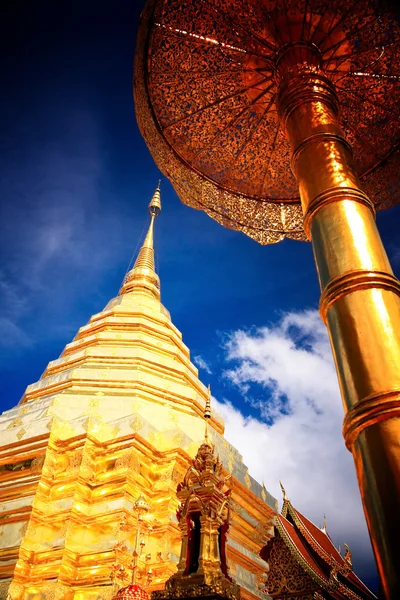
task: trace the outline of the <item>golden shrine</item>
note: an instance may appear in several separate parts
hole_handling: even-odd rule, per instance
[[[28,387],[19,405],[0,416],[0,600],[19,600],[146,600],[152,592],[153,600],[171,600],[177,597],[240,600],[267,600],[269,572],[274,582],[276,550],[272,550],[270,567],[264,559],[276,527],[278,537],[281,532],[276,500],[250,476],[238,451],[225,440],[223,421],[210,407],[210,391],[201,382],[179,331],[173,325],[169,314],[160,301],[160,283],[154,268],[153,232],[155,220],[161,209],[160,192],[157,188],[149,207],[151,224],[134,266],[125,278],[118,296],[81,328],[59,358],[49,364],[38,382]],[[375,597],[363,588],[335,597],[353,600]],[[291,508],[285,501],[284,511]]]

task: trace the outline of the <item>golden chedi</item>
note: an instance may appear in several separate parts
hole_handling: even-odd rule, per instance
[[[128,273],[117,296],[83,326],[57,359],[49,363],[39,381],[28,386],[19,404],[0,416],[0,599],[19,600],[108,600],[132,582],[149,592],[164,589],[164,584],[177,570],[181,541],[181,531],[176,515],[179,504],[176,491],[204,437],[204,411],[210,393],[202,382],[178,331],[160,300],[160,285],[154,266],[153,232],[155,221],[161,210],[160,192],[157,188],[149,208],[151,220],[149,229],[134,266]],[[230,529],[226,544],[226,560],[245,600],[264,598],[258,586],[268,565],[258,555],[273,531],[272,520],[277,503],[265,489],[250,477],[238,451],[223,438],[223,420],[212,411],[209,421],[210,437],[221,462],[224,478],[230,474],[231,506]]]

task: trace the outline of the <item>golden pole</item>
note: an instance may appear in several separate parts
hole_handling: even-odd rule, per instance
[[[322,73],[320,53],[315,46],[298,43],[285,46],[277,62],[276,70],[279,82],[278,110],[292,148],[292,169],[298,180],[306,233],[311,238],[322,292],[320,304],[321,317],[327,325],[336,365],[345,412],[343,432],[347,447],[353,454],[362,500],[384,594],[387,599],[400,598],[400,369],[400,282],[394,277],[375,224],[373,205],[362,189],[353,165],[351,148],[344,138],[337,119],[339,106],[334,86]]]

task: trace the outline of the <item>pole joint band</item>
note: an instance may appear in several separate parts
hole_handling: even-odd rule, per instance
[[[323,321],[327,326],[327,314],[332,305],[338,300],[351,293],[361,290],[375,289],[378,288],[393,292],[400,297],[400,281],[394,276],[385,272],[360,270],[347,273],[332,279],[323,291],[321,295],[319,310]]]
[[[400,416],[400,390],[394,390],[385,392],[371,396],[361,401],[346,414],[343,424],[343,435],[347,449],[351,451],[356,440],[363,430],[379,422]]]
[[[292,72],[290,76],[281,80],[279,90],[277,102],[278,112],[285,129],[287,120],[293,111],[307,103],[312,102],[319,102],[330,108],[333,114],[337,115],[339,111],[339,104],[334,85],[325,75],[318,71],[311,70],[306,67],[302,69],[298,67],[298,73],[294,76]]]
[[[361,190],[357,188],[341,187],[336,187],[332,188],[328,188],[313,198],[313,199],[308,206],[304,216],[304,227],[307,237],[311,240],[311,222],[317,211],[331,203],[340,201],[349,200],[363,204],[369,208],[375,217],[375,208],[369,197]]]
[[[296,177],[296,165],[301,152],[305,150],[308,146],[316,142],[330,142],[341,143],[346,149],[352,158],[353,154],[352,148],[348,141],[343,136],[336,134],[328,132],[317,132],[302,140],[302,141],[295,149],[292,155],[291,162],[291,170]]]

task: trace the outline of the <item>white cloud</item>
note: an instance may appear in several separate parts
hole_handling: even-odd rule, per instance
[[[212,374],[212,371],[208,362],[207,362],[199,355],[197,355],[193,357],[193,361],[199,369],[205,370],[204,371],[209,374]]]
[[[242,391],[248,401],[259,409],[259,418],[244,415],[228,402],[215,402],[216,408],[225,419],[227,439],[232,441],[242,454],[251,474],[259,481],[264,480],[268,490],[280,500],[279,479],[283,482],[290,498],[295,506],[318,525],[322,525],[324,512],[327,517],[329,534],[336,543],[348,542],[354,553],[355,564],[362,573],[366,568],[373,569],[372,555],[362,509],[351,455],[345,448],[341,432],[343,411],[334,367],[326,331],[316,311],[286,314],[278,324],[248,332],[238,331],[230,335],[226,348],[230,368],[225,373],[225,377]]]

